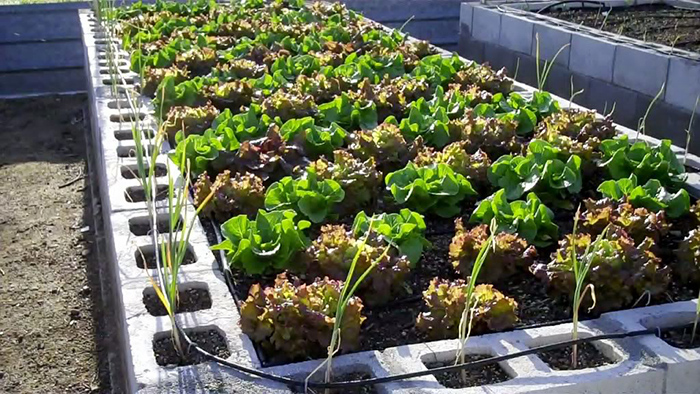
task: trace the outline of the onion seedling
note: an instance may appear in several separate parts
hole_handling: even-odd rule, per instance
[[[700,101],[700,94],[696,99],[696,101],[692,112],[691,115],[688,127],[686,131],[687,138],[686,139],[686,146],[685,148],[683,164],[685,165],[686,164],[692,132],[692,126],[697,108]]]
[[[639,120],[638,125],[635,141],[639,139],[640,132],[646,136],[646,120],[650,113],[651,109],[657,100],[659,99],[665,88],[665,81],[661,86],[660,90],[652,100],[649,105],[646,111],[644,116]]]
[[[465,307],[460,320],[458,331],[460,347],[456,353],[455,360],[455,365],[462,364],[465,362],[465,350],[466,344],[470,336],[472,327],[473,317],[475,310],[472,305],[476,306],[476,300],[473,300],[474,296],[474,290],[478,276],[485,262],[492,244],[495,248],[494,240],[497,229],[496,218],[491,220],[490,229],[490,235],[482,245],[473,266],[467,287]],[[463,381],[466,381],[466,373],[464,369],[461,372]]]
[[[334,325],[326,359],[308,375],[305,381],[308,384],[309,379],[319,370],[325,365],[326,366],[325,377],[325,383],[331,382],[332,376],[332,360],[335,355],[340,349],[342,337],[341,326],[345,310],[362,282],[365,280],[370,273],[386,256],[392,246],[391,242],[387,240],[388,244],[382,253],[379,257],[372,261],[370,265],[357,279],[353,281],[356,266],[365,248],[368,239],[372,233],[375,217],[370,218],[368,230],[363,237],[355,253],[346,278],[342,288],[334,318]],[[309,386],[305,386],[305,392],[307,392]],[[330,392],[327,388],[326,393]]]
[[[588,244],[580,260],[576,252],[578,222],[580,215],[580,206],[579,204],[574,220],[573,230],[571,236],[571,241],[570,256],[574,275],[575,285],[572,309],[572,340],[578,340],[579,308],[588,291],[591,293],[592,303],[588,310],[595,308],[596,300],[594,285],[590,283],[585,286],[585,281],[589,271],[593,263],[593,259],[596,254],[598,245],[606,236],[609,230],[609,226],[605,228],[601,234],[592,242]],[[578,365],[578,348],[576,343],[572,347],[572,366],[575,370]]]
[[[542,71],[540,68],[540,55],[539,34],[536,34],[536,69],[538,89],[541,93],[543,90],[545,85],[552,68],[557,58],[566,47],[571,45],[568,43],[564,45],[559,49],[551,60],[545,60]]]

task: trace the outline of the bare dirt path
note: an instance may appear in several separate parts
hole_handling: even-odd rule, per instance
[[[83,115],[86,100],[84,96],[55,96],[27,99],[0,101],[0,393],[99,393],[108,391],[108,374],[105,357],[101,357],[99,318],[99,288],[96,270],[97,265],[92,226],[90,190],[88,186]]]

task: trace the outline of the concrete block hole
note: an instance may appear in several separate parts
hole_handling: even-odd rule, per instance
[[[136,147],[133,145],[129,145],[127,146],[121,146],[117,147],[117,156],[121,158],[131,158],[136,157]],[[155,150],[155,147],[152,145],[145,145],[144,148],[145,156],[151,156]]]
[[[122,129],[114,131],[114,135],[116,139],[121,141],[126,140],[133,140],[133,134],[131,128],[127,129]],[[152,139],[154,135],[154,131],[150,129],[141,130],[142,138]]]
[[[568,347],[560,348],[535,354],[545,363],[554,370],[579,370],[591,368],[596,368],[621,363],[627,355],[609,341],[595,341],[591,342],[580,343],[577,345],[578,365],[573,369],[572,360],[573,347]],[[571,339],[571,332],[543,337],[539,337],[527,345],[531,347],[537,347]],[[579,332],[579,338],[584,338],[589,337],[593,334],[585,332]]]
[[[672,313],[661,314],[657,316],[651,316],[641,320],[641,324],[647,328],[659,328],[661,333],[660,338],[669,345],[677,349],[695,349],[700,348],[700,334],[696,333],[696,337],[692,337],[693,323],[695,318],[695,314],[691,312],[670,312]],[[676,327],[672,329],[669,327]]]
[[[129,228],[131,233],[137,236],[143,236],[150,235],[151,231],[151,217],[147,216],[139,216],[128,219]],[[159,233],[168,233],[171,225],[171,219],[169,214],[165,213],[160,213],[156,215],[156,228]],[[181,230],[182,226],[182,217],[180,217],[174,229],[177,231]]]
[[[156,258],[155,260],[156,254],[155,248],[152,244],[146,245],[138,246],[136,251],[134,253],[137,267],[141,269],[157,269]],[[186,246],[185,256],[181,264],[184,265],[189,265],[194,263],[197,261],[196,256],[190,244]],[[162,244],[159,244],[158,249],[159,247],[158,253],[162,263],[162,256],[160,256],[160,249]]]
[[[157,364],[161,366],[181,366],[199,364],[206,361],[204,357],[197,353],[192,349],[185,348],[180,352],[176,348],[172,330],[154,334],[152,345],[155,359]],[[226,358],[230,357],[231,353],[228,346],[226,336],[222,330],[216,326],[211,325],[192,328],[184,329],[185,334],[195,343],[201,348],[210,353],[218,356],[222,358]],[[184,343],[181,339],[180,343]]]
[[[510,380],[513,378],[499,363],[495,363],[479,367],[466,369],[462,371],[454,371],[434,374],[435,379],[444,387],[454,389],[482,386],[500,383]],[[423,356],[421,360],[427,369],[454,365],[455,359],[456,351],[450,351],[437,354]],[[468,349],[464,359],[466,363],[487,359],[495,355],[488,349],[484,348],[482,349]]]
[[[127,202],[146,202],[146,196],[145,189],[141,186],[130,186],[132,187],[127,187],[124,193],[124,196]],[[168,196],[168,185],[156,185],[156,191],[155,200],[160,201],[166,199]]]
[[[120,169],[122,177],[126,179],[135,179],[140,178],[138,166],[136,163],[131,165],[123,165]],[[156,163],[154,171],[154,175],[157,177],[164,177],[167,173],[167,168],[165,164],[161,163]],[[148,176],[150,172],[150,165],[146,165],[144,170]]]
[[[176,313],[195,312],[201,310],[210,309],[212,305],[212,301],[208,286],[203,282],[190,282],[188,283],[182,283],[178,284],[178,301],[176,309]],[[153,287],[144,288],[142,300],[147,311],[153,316],[166,316],[167,312],[156,292]]]
[[[147,114],[141,113],[134,113],[129,110],[129,112],[125,112],[118,114],[114,114],[110,115],[110,121],[118,123],[128,122],[132,122],[137,120],[144,120]]]

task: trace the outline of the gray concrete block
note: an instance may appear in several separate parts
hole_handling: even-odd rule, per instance
[[[412,17],[416,18],[411,23],[425,19],[436,19],[451,18],[455,19],[459,17],[461,0],[391,0],[387,1],[365,0],[341,0],[347,7],[360,12],[366,17],[381,23],[390,22],[398,22],[402,23]]]
[[[74,67],[78,68],[83,66],[83,52],[80,40],[69,40],[69,41],[38,43],[24,43],[0,45],[0,72],[5,71],[11,71],[54,68],[64,67]]]
[[[483,42],[474,40],[463,30],[460,35],[460,39],[458,45],[458,53],[465,58],[471,60],[475,61],[479,63],[483,61],[484,53],[484,48],[485,44]]]
[[[407,24],[404,31],[416,38],[422,40],[426,40],[435,45],[455,44],[458,42],[459,22],[455,17],[450,19],[430,20],[426,21],[414,20]],[[393,22],[383,23],[388,27],[398,29],[405,23],[403,22]]]
[[[0,31],[0,43],[19,42],[24,42],[36,40],[60,40],[71,39],[80,40],[81,35],[78,15],[75,10],[59,10],[42,14],[34,13],[4,14],[0,14],[0,26],[4,26]]]
[[[636,109],[638,93],[634,91],[592,78],[589,84],[589,91],[587,104],[601,113],[609,113],[614,106],[615,110],[613,114],[614,121],[628,127],[636,130],[637,126]]]
[[[473,39],[487,43],[499,43],[501,13],[496,10],[482,7],[476,7],[473,11],[472,31],[471,32]]]
[[[569,66],[572,71],[608,82],[612,81],[616,46],[612,43],[606,41],[580,34],[574,33],[572,36]]]
[[[665,101],[669,103],[683,108],[689,111],[693,111],[696,99],[700,96],[700,62],[693,61],[671,56],[670,60],[666,88]]]
[[[569,66],[570,48],[571,38],[572,34],[564,29],[543,24],[538,23],[534,25],[534,34],[531,52],[532,57],[536,57],[537,49],[537,36],[539,39],[539,52],[540,60],[545,60],[552,61],[557,53],[561,50],[555,61],[558,65]]]
[[[657,94],[666,80],[669,63],[669,57],[654,52],[625,45],[619,45],[616,50],[613,78],[613,82],[617,85],[643,93],[653,97]]]
[[[685,148],[686,140],[687,136],[686,131],[689,125],[690,119],[690,112],[686,111],[662,101],[658,101],[652,106],[646,121],[646,134],[659,139],[670,139],[674,145]],[[637,104],[637,118],[642,119],[651,101],[650,97],[639,94]],[[699,129],[697,126],[693,129]]]
[[[534,28],[532,23],[519,17],[506,14],[501,16],[501,23],[499,45],[514,51],[527,54],[531,53],[533,38],[533,32]]]
[[[461,36],[462,32],[465,31],[471,36],[471,27],[473,22],[472,20],[473,12],[473,8],[471,4],[467,3],[462,3],[460,9],[460,26],[459,31]]]
[[[513,75],[515,63],[515,56],[513,52],[498,45],[490,44],[484,44],[484,57],[483,61],[488,63],[495,71],[505,67],[508,72],[508,75]]]
[[[537,75],[535,58],[531,56],[524,54],[516,54],[514,61],[514,69],[513,73],[516,80],[533,87],[537,87]],[[516,71],[517,68],[517,75],[515,75]]]

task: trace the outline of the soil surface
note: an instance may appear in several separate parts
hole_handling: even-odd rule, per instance
[[[86,106],[85,96],[53,96],[27,99],[0,101],[0,233],[0,393],[100,393],[109,391],[109,375],[106,356],[102,358],[103,344],[99,303],[100,294],[92,219],[90,190],[87,176],[85,132],[83,110]]]
[[[192,348],[187,348],[185,355],[178,352],[174,343],[174,339],[170,336],[167,336],[153,341],[153,350],[157,364],[162,366],[169,365],[191,365],[200,363],[206,361],[206,358]],[[231,354],[225,338],[219,331],[212,329],[213,330],[199,331],[185,330],[188,336],[192,342],[197,344],[200,348],[214,355],[224,358],[228,358]],[[184,342],[181,342],[185,348]]]
[[[345,389],[331,389],[327,391],[323,389],[307,389],[306,394],[326,394],[324,393],[333,394],[376,394],[377,392],[374,386],[362,386],[358,387],[354,387]],[[373,377],[367,373],[359,372],[355,372],[334,376],[333,380],[338,382],[345,381],[365,380]],[[290,390],[294,393],[304,393],[304,388],[290,387]]]
[[[448,388],[462,388],[480,386],[504,382],[512,378],[496,363],[476,368],[470,368],[463,370],[466,377],[464,380],[462,371],[454,371],[433,374],[439,383]],[[487,355],[465,355],[465,363],[491,358],[493,356]],[[437,368],[454,364],[452,363],[434,363],[425,365],[428,369]]]
[[[426,237],[432,244],[431,248],[425,250],[419,263],[412,270],[406,281],[405,292],[393,301],[383,306],[364,306],[363,315],[367,317],[362,326],[359,351],[370,350],[382,350],[390,347],[430,341],[425,334],[415,328],[417,315],[428,310],[422,298],[422,294],[434,277],[453,280],[461,278],[453,269],[448,253],[451,240],[454,235],[454,220],[426,216]],[[517,302],[519,320],[515,328],[569,321],[571,317],[571,303],[566,296],[555,296],[547,293],[547,287],[537,278],[528,272],[522,272],[494,286],[504,294]],[[662,244],[666,246],[659,254],[665,264],[673,265],[677,259],[673,251],[684,237],[696,224],[689,216],[678,219],[669,220],[673,231],[663,238]],[[231,281],[236,302],[245,301],[250,287],[257,282],[264,287],[274,285],[275,275],[248,275],[241,271],[234,269],[227,273]],[[692,286],[686,286],[674,279],[668,289],[662,296],[651,299],[641,299],[633,306],[638,307],[692,299],[697,296],[697,290]],[[560,234],[566,234],[572,231],[574,211],[556,210],[555,222],[559,226]],[[260,358],[265,366],[277,365],[289,362],[282,354],[265,354],[260,347],[256,346]],[[538,248],[537,263],[548,263],[558,245],[554,244],[548,247]],[[217,243],[211,220],[203,219],[204,227],[211,245]],[[589,186],[573,201],[576,206],[593,186]],[[581,310],[581,320],[599,317]],[[309,354],[313,358],[323,358],[325,353]],[[215,253],[217,260],[221,261],[219,253]],[[462,220],[466,223],[468,216],[464,216]],[[472,212],[469,207],[463,212]],[[357,292],[361,299],[363,293]]]
[[[661,337],[665,342],[674,347],[682,349],[691,349],[700,348],[700,335],[696,333],[695,337],[692,336],[692,326],[689,327],[663,330]]]
[[[207,289],[201,288],[190,288],[180,290],[178,296],[178,302],[177,313],[190,312],[211,308],[212,302],[210,295]],[[143,298],[143,302],[148,312],[154,316],[166,316],[167,312],[161,301],[154,291],[152,292],[149,291],[144,294]]]
[[[557,18],[610,32],[615,33],[642,40],[694,52],[700,52],[700,10],[695,11],[678,9],[665,5],[647,5],[641,6],[614,8],[607,18],[604,13],[608,9],[589,8],[546,12],[546,14]]]
[[[578,363],[576,368],[573,368],[572,361],[572,355],[573,347],[560,348],[540,353],[537,355],[554,370],[567,370],[591,368],[599,367],[604,365],[613,364],[614,362],[603,355],[595,346],[588,342],[584,342],[577,345],[577,359]]]

